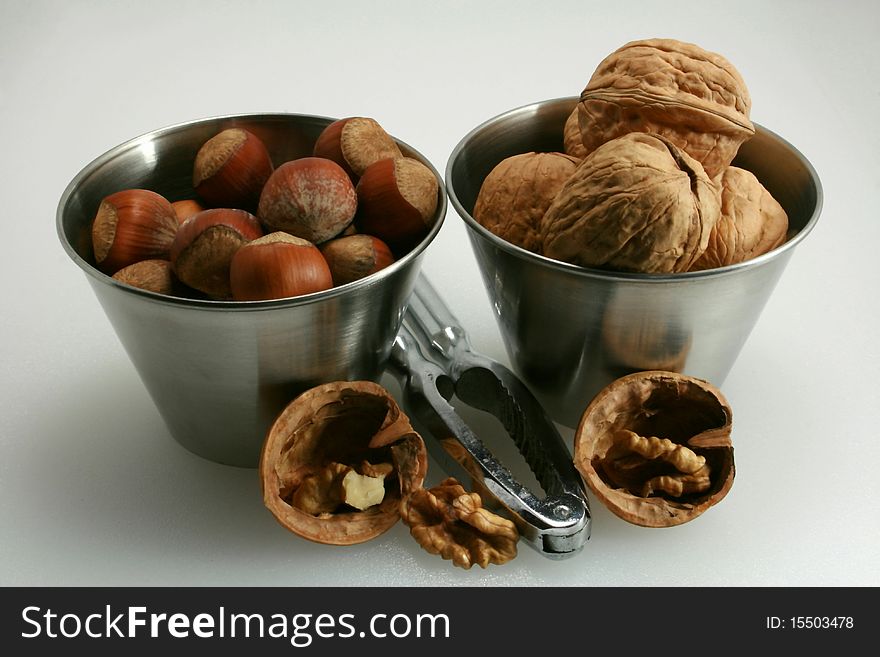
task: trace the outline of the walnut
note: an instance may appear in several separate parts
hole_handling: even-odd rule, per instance
[[[701,493],[709,489],[711,469],[704,456],[698,455],[688,447],[664,438],[641,436],[630,430],[622,429],[611,434],[611,444],[602,461],[602,466],[611,481],[617,486],[629,490],[634,496],[647,497],[657,491],[661,491],[678,498],[685,493]]]
[[[462,568],[470,569],[475,563],[485,569],[490,563],[499,565],[512,560],[517,554],[518,532],[513,522],[484,509],[479,494],[466,492],[455,478],[447,478],[434,488],[416,490],[404,499],[401,505],[401,517],[418,543],[431,554],[436,554]]]
[[[422,485],[427,469],[427,456],[423,442],[388,392],[378,384],[366,381],[328,383],[308,390],[292,401],[280,414],[267,434],[259,464],[264,504],[284,527],[305,538],[321,543],[345,545],[363,542],[381,534],[397,522],[401,498]]]
[[[655,133],[666,137],[703,165],[710,178],[716,178],[733,159],[742,143],[755,133],[750,118],[751,100],[743,78],[727,59],[693,44],[665,38],[631,42],[618,49],[599,64],[580,97],[579,114],[580,129],[587,152],[591,152],[603,143],[632,131]]]
[[[530,251],[539,252],[541,242],[539,232],[541,218],[565,182],[575,171],[579,160],[563,153],[545,153],[529,152],[508,157],[499,163],[484,179],[473,210],[473,217],[488,230],[510,243]]]
[[[724,497],[732,486],[735,471],[731,439],[732,411],[718,388],[702,380],[666,371],[645,371],[625,376],[611,383],[596,396],[583,414],[574,439],[574,462],[590,489],[613,513],[629,522],[646,527],[665,527],[681,524],[695,518]]]
[[[730,265],[754,258],[775,248],[785,241],[788,228],[788,218],[786,212],[750,171],[731,166],[724,171],[720,179],[721,191],[721,215],[710,236],[707,250],[692,267],[693,271]]]
[[[588,155],[562,188],[540,222],[544,256],[577,265],[646,273],[667,273],[687,271],[706,249],[711,231],[720,216],[720,195],[700,164],[663,137],[641,133],[630,133],[604,144]]]
[[[300,485],[292,494],[290,505],[312,515],[331,514],[338,510],[341,504],[345,504],[356,509],[363,510],[381,503],[384,498],[384,477],[394,470],[391,464],[371,464],[365,461],[364,472],[360,473],[353,467],[343,464],[333,462],[304,477]]]
[[[581,161],[588,153],[582,139],[579,124],[579,109],[576,105],[564,124],[563,137],[563,149],[565,153]]]

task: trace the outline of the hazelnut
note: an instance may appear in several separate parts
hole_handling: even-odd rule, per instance
[[[386,242],[396,254],[405,253],[426,236],[434,221],[438,200],[439,184],[433,172],[425,165],[413,158],[382,159],[367,168],[357,185],[358,212],[356,223],[360,232],[376,236]]]
[[[113,274],[112,278],[122,283],[152,292],[163,294],[172,294],[174,287],[174,279],[170,263],[168,260],[150,259],[137,262],[122,268]]]
[[[284,163],[276,169],[265,184],[260,198],[258,216],[269,231],[284,231],[314,243],[319,244],[341,233],[353,220],[357,206],[357,198],[353,184],[343,169],[328,158],[306,157]]]
[[[178,220],[170,203],[162,196],[152,191],[140,189],[130,189],[117,192],[106,197],[101,202],[91,228],[93,252],[98,268],[111,275],[123,267],[145,259],[167,258],[178,228]]]
[[[402,153],[396,143],[374,119],[363,117],[350,117],[335,121],[326,127],[319,136],[314,147],[313,156],[332,159],[343,168],[355,182],[371,164],[383,159],[401,157]]]
[[[202,204],[195,200],[190,199],[176,201],[171,203],[179,222],[182,223],[191,216],[206,209]]]
[[[323,244],[321,250],[326,260],[333,278],[334,285],[339,286],[363,278],[380,270],[394,262],[394,257],[389,248],[383,241],[373,236],[364,234],[356,234],[333,239]]]
[[[262,236],[262,230],[255,216],[244,210],[220,208],[206,210],[192,216],[181,225],[171,249],[171,264],[176,275],[185,284],[214,298],[225,299],[231,296],[229,273],[230,263],[235,252],[244,244]]]
[[[255,209],[263,186],[274,168],[265,144],[255,134],[240,128],[228,128],[208,140],[199,150],[195,158],[193,170],[193,186],[199,195],[211,206],[247,209],[251,211]]]
[[[236,301],[266,300],[298,296],[325,290],[333,287],[333,280],[326,261],[318,248],[308,241],[283,232],[274,232],[242,245],[232,256],[229,273],[232,297]]]

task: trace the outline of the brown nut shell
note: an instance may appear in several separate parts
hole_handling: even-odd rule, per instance
[[[673,372],[645,370],[616,379],[596,395],[583,414],[574,438],[574,464],[595,496],[617,516],[634,524],[647,527],[669,527],[692,520],[723,499],[733,484],[735,470],[731,438],[732,410],[721,392],[708,382]]]
[[[321,251],[329,267],[334,285],[339,286],[363,278],[379,271],[392,264],[395,260],[390,248],[380,239],[370,235],[362,234],[353,234],[334,239],[324,243],[321,247]]]
[[[567,180],[573,175],[578,163],[577,158],[561,153],[547,153],[529,152],[508,157],[495,166],[482,183],[473,211],[474,219],[491,232],[512,244],[536,253],[541,253],[540,223],[544,214]]]
[[[379,237],[399,256],[407,252],[426,236],[435,221],[435,215],[438,203],[439,183],[434,173],[423,163],[413,158],[401,157],[381,160],[369,166],[364,172],[357,185],[358,212],[355,221],[359,232]]]
[[[707,249],[691,269],[701,270],[731,265],[757,257],[777,247],[785,241],[789,224],[786,212],[751,172],[730,165],[720,177],[721,193],[721,216],[711,233]]]
[[[353,220],[357,207],[357,198],[353,184],[341,166],[331,160],[317,157],[304,157],[281,164],[271,175],[262,190],[258,208],[259,219],[269,232],[284,231],[318,245],[342,232]]]
[[[587,156],[561,189],[541,221],[544,256],[576,265],[642,273],[670,273],[687,271],[706,249],[711,231],[720,216],[720,194],[699,163],[663,137],[636,132],[625,135],[604,144]]]
[[[402,157],[402,153],[394,140],[381,126],[376,120],[368,117],[348,117],[333,122],[324,129],[316,141],[313,156],[331,159],[341,166],[349,175],[355,183],[369,166],[382,159]]]
[[[111,275],[122,268],[145,259],[167,259],[178,229],[177,217],[169,201],[153,191],[142,189],[126,189],[109,195],[102,199],[91,227],[92,246],[96,264],[101,271]]]
[[[583,159],[588,153],[581,136],[579,121],[579,107],[576,105],[564,124],[563,135],[563,149],[565,153],[579,160]]]
[[[170,259],[173,270],[179,280],[188,286],[217,299],[228,299],[231,295],[229,272],[232,257],[241,246],[262,236],[263,232],[257,218],[245,210],[225,208],[207,209],[190,217],[180,226],[171,248]]]
[[[232,297],[235,301],[256,301],[294,297],[330,289],[334,284],[328,264],[318,248],[306,240],[279,231],[254,239],[238,248],[229,262],[229,281]]]
[[[742,143],[754,135],[754,127],[749,118],[751,101],[744,79],[727,59],[693,44],[666,38],[629,42],[604,59],[598,66],[580,97],[579,114],[580,129],[586,151],[591,152],[603,143],[632,131],[655,133],[666,137],[703,165],[710,178],[717,177],[733,159]]]
[[[398,521],[401,498],[422,487],[427,468],[427,456],[424,443],[386,389],[371,381],[339,381],[314,387],[294,399],[280,414],[268,432],[262,451],[259,467],[264,503],[281,525],[300,536],[319,543],[341,545],[361,543],[382,534]],[[375,474],[364,462],[371,464],[393,463],[393,470],[384,477],[385,495],[380,503],[362,510],[340,506],[332,512],[313,514],[291,505],[297,491],[310,477],[323,472],[334,463],[361,469],[361,474]]]
[[[150,259],[137,262],[122,268],[113,274],[112,278],[122,283],[148,291],[168,295],[173,294],[175,286],[175,279],[169,261],[160,259]]]
[[[239,128],[227,128],[204,143],[197,153],[193,165],[193,187],[210,206],[238,208],[254,212],[263,186],[273,171],[273,165],[269,152],[261,139],[249,131]]]

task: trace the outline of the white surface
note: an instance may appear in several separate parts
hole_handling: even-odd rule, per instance
[[[878,217],[880,70],[874,44],[880,15],[876,2],[583,2],[216,2],[58,2],[0,2],[0,175],[3,212],[0,447],[0,584],[465,585],[880,585],[878,354]],[[310,544],[283,530],[262,506],[256,472],[217,465],[187,453],[169,435],[84,278],[60,247],[54,226],[57,201],[70,179],[93,158],[126,139],[165,125],[218,114],[265,111],[374,116],[391,132],[421,150],[442,172],[456,142],[475,125],[501,112],[533,101],[578,94],[601,58],[627,41],[658,35],[691,41],[727,56],[743,74],[753,96],[753,119],[791,141],[813,162],[824,184],[825,206],[817,228],[798,248],[723,389],[735,412],[736,483],[724,502],[690,524],[667,530],[636,529],[594,503],[593,537],[581,555],[561,563],[545,560],[527,548],[508,566],[464,572],[418,548],[401,525],[369,544],[343,549]],[[506,359],[460,218],[451,210],[423,268],[467,327],[478,350]]]

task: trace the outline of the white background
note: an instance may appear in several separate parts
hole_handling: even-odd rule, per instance
[[[202,2],[1,1],[0,6],[0,286],[3,302],[0,324],[0,584],[297,585],[879,585],[880,581],[880,413],[878,409],[878,272],[880,165],[880,68],[874,43],[880,15],[876,1],[596,2],[338,2]],[[753,100],[752,118],[792,142],[815,165],[824,186],[823,217],[795,253],[723,388],[733,408],[737,477],[728,498],[701,517],[676,529],[650,530],[628,525],[594,501],[593,537],[578,557],[551,563],[522,545],[518,559],[502,567],[463,571],[419,549],[402,525],[362,546],[336,548],[308,543],[281,528],[262,505],[256,471],[216,465],[186,452],[170,436],[82,274],[62,250],[55,232],[55,209],[66,184],[87,162],[122,141],[165,125],[226,113],[269,112],[371,116],[426,155],[441,172],[458,140],[475,125],[514,106],[579,93],[602,57],[632,39],[673,36],[725,55],[746,78]],[[423,268],[467,327],[478,350],[507,360],[461,221],[452,208]]]

